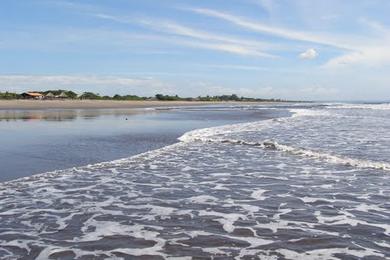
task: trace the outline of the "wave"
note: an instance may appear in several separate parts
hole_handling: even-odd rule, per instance
[[[224,143],[238,145],[245,145],[280,151],[293,155],[305,157],[325,161],[329,163],[343,165],[365,169],[375,169],[387,171],[390,171],[390,163],[358,159],[336,155],[329,153],[320,151],[316,151],[304,148],[299,148],[292,146],[281,144],[276,141],[270,140],[265,140],[257,142],[253,142],[230,138],[227,135],[235,133],[258,131],[271,127],[276,127],[278,123],[282,123],[297,117],[316,116],[314,117],[325,116],[334,116],[331,112],[323,110],[295,109],[290,109],[294,116],[290,117],[280,118],[248,123],[242,123],[194,130],[186,133],[178,139],[182,142],[193,142],[220,143]]]
[[[364,168],[377,169],[381,170],[390,171],[390,163],[365,160],[358,159],[346,157],[342,157],[337,155],[333,155],[328,153],[323,152],[319,152],[307,149],[302,148],[298,148],[290,146],[267,141],[268,142],[264,142],[266,148],[268,147],[295,155],[318,159],[326,161],[330,163],[356,167],[359,168]]]
[[[271,119],[258,122],[245,123],[233,124],[221,126],[206,128],[198,129],[187,132],[177,139],[182,142],[204,141],[208,141],[212,136],[215,140],[219,136],[240,132],[246,132],[263,129],[272,125],[272,123],[278,121],[278,119]]]
[[[263,148],[263,149],[274,150],[283,152],[294,155],[310,158],[321,160],[325,161],[329,163],[342,165],[365,169],[375,169],[387,171],[390,171],[390,163],[384,162],[380,162],[344,157],[323,152],[315,151],[309,149],[293,147],[288,145],[280,144],[277,142],[271,140],[267,140],[258,142],[250,142],[242,140],[228,139],[222,139],[204,138],[197,140],[212,143],[219,143],[239,145],[244,145]]]
[[[328,111],[317,109],[318,110],[310,109],[289,109],[289,111],[293,113],[293,115],[292,117],[312,116],[318,117],[319,116],[335,116],[329,111]]]
[[[337,104],[333,104],[333,106],[329,106],[329,108],[348,109],[360,109],[379,110],[390,110],[390,103],[381,103],[379,104]]]
[[[242,132],[258,131],[266,128],[275,126],[275,124],[282,123],[292,118],[311,116],[315,117],[322,116],[334,116],[331,112],[323,110],[303,109],[290,108],[289,110],[292,114],[292,116],[283,117],[253,122],[245,123],[232,124],[226,125],[207,128],[198,129],[187,132],[177,139],[183,142],[198,141],[202,140],[207,141],[209,137],[213,136],[215,138],[220,135],[224,135],[233,133]]]
[[[289,110],[292,114],[292,116],[283,117],[253,122],[245,123],[232,124],[207,128],[197,129],[187,132],[177,139],[183,142],[200,141],[208,141],[209,137],[217,138],[219,136],[233,133],[244,132],[257,131],[265,129],[269,127],[274,127],[276,124],[285,122],[293,118],[309,116],[317,117],[320,116],[333,116],[331,112],[323,110],[303,109],[290,108]]]

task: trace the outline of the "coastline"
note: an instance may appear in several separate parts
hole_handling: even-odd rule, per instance
[[[198,106],[202,105],[235,104],[235,105],[240,104],[246,105],[247,104],[263,104],[280,103],[278,102],[239,102],[235,101],[225,102],[216,101],[212,102],[200,101],[124,101],[102,100],[0,100],[0,109],[5,110],[19,109],[23,110],[60,109],[100,109],[131,108],[145,108],[179,106]]]
[[[227,109],[229,105],[224,109],[208,107],[204,111],[201,107],[206,103],[196,102],[160,102],[147,101],[143,102],[82,102],[91,105],[111,104],[95,109],[91,106],[85,109],[70,108],[66,109],[49,107],[29,109],[18,107],[20,109],[0,109],[0,124],[3,130],[2,138],[2,146],[0,146],[0,163],[3,173],[0,177],[0,182],[7,181],[37,174],[115,160],[158,149],[178,142],[177,138],[192,130],[239,123],[258,121],[282,116],[275,110],[265,110]],[[160,107],[177,106],[174,110],[164,109],[158,110],[141,108],[146,108],[155,106]],[[112,104],[127,105],[121,108],[112,109],[108,106]],[[186,109],[185,107],[198,105],[199,109]],[[42,104],[47,102],[37,102],[31,101],[25,103]],[[69,102],[73,105],[80,102]],[[228,103],[213,103],[208,104],[226,104]],[[64,101],[55,103],[68,103]]]

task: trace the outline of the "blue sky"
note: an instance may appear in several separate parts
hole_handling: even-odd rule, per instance
[[[153,95],[157,93],[176,94],[187,96],[229,94],[233,93],[244,96],[309,100],[390,100],[390,1],[384,0],[167,0],[2,0],[0,4],[0,91],[21,91],[65,88],[77,91],[93,91],[102,94],[126,94]]]

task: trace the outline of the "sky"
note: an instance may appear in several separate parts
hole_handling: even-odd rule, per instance
[[[150,96],[159,93],[186,96],[233,94],[249,97],[290,99],[297,100],[390,100],[390,0],[147,0],[0,0],[0,91],[14,91],[19,92],[31,90],[68,89],[78,92],[91,91],[104,95],[131,94]]]

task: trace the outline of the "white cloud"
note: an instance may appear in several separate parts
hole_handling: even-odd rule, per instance
[[[302,59],[306,59],[311,60],[309,59],[314,59],[318,56],[318,52],[315,49],[311,48],[309,49],[308,49],[304,52],[300,53],[299,56]]]

